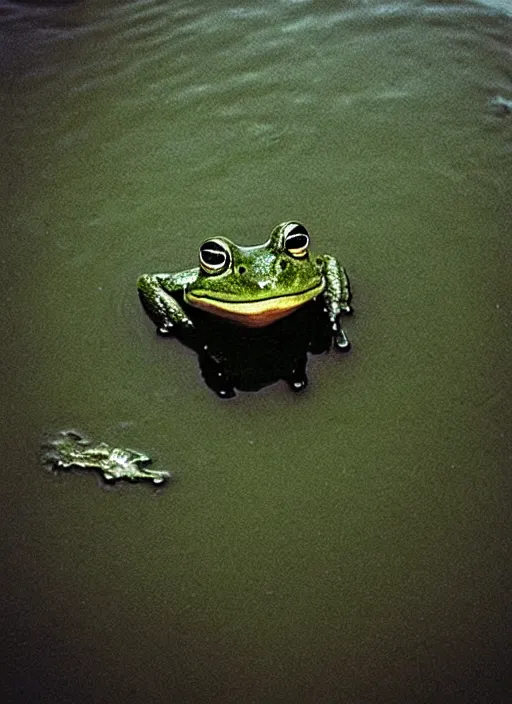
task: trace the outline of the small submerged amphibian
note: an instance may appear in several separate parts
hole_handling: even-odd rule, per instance
[[[350,345],[341,324],[341,313],[351,313],[350,302],[351,294],[347,275],[344,269],[332,255],[315,255],[310,252],[310,237],[305,227],[297,222],[286,222],[277,226],[264,244],[252,246],[238,246],[225,237],[214,237],[203,242],[199,249],[199,267],[175,273],[145,274],[138,279],[138,289],[143,306],[161,333],[189,333],[195,328],[189,312],[191,307],[228,320],[240,326],[252,328],[266,327],[289,315],[313,299],[320,298],[328,316],[335,345],[342,350],[347,350]]]
[[[130,449],[112,447],[103,442],[95,445],[78,433],[70,430],[62,432],[53,440],[48,443],[48,450],[43,456],[43,461],[45,465],[58,469],[68,469],[74,467],[101,472],[105,481],[114,481],[120,479],[127,479],[132,481],[149,480],[158,485],[171,477],[170,473],[163,470],[154,470],[147,467],[152,461],[149,456]]]

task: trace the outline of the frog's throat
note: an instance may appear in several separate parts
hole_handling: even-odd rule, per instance
[[[186,292],[185,297],[186,302],[193,306],[247,327],[264,327],[290,314],[298,308],[321,293],[324,288],[324,280],[311,288],[301,292],[249,301],[237,301],[219,297],[214,297],[216,293],[207,291]]]

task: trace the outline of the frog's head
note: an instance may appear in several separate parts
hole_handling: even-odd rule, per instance
[[[305,226],[295,222],[285,222],[275,228],[265,244],[253,246],[237,246],[225,237],[215,237],[204,242],[199,249],[199,272],[196,280],[186,287],[184,295],[187,303],[245,326],[254,327],[263,327],[289,314],[322,292],[325,284],[321,263],[310,256],[309,248],[310,238]]]

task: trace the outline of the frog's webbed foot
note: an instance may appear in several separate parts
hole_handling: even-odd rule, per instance
[[[191,320],[186,316],[178,321],[172,321],[168,320],[164,321],[159,325],[157,327],[157,334],[164,336],[186,336],[195,333],[195,327]]]
[[[333,338],[334,343],[337,349],[343,352],[349,351],[351,346],[350,342],[347,336],[342,327],[340,317],[332,326]]]
[[[158,327],[157,328],[157,334],[163,337],[170,336],[174,336],[176,333],[175,326],[173,323],[167,322]]]
[[[339,303],[338,312],[334,318],[334,322],[332,324],[332,336],[335,347],[340,351],[345,352],[350,350],[351,345],[345,332],[342,325],[342,314],[347,315],[353,315],[353,310],[347,301],[346,303]]]

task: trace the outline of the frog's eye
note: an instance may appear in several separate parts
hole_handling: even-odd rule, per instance
[[[201,268],[208,274],[220,273],[228,268],[230,261],[230,254],[227,246],[221,239],[213,239],[207,241],[202,244],[199,250],[199,259]]]
[[[291,223],[284,228],[285,248],[290,255],[296,258],[302,258],[306,256],[308,251],[310,240],[309,235],[305,227],[297,223]]]

